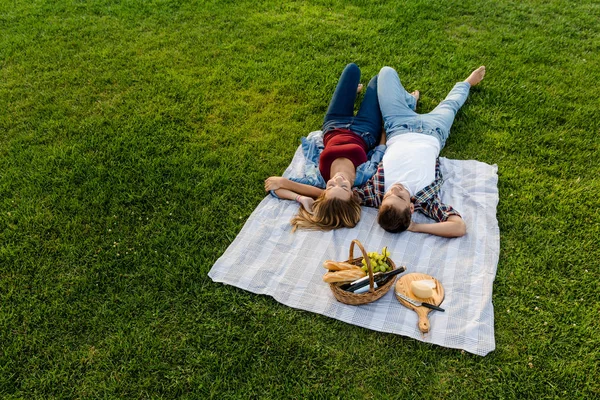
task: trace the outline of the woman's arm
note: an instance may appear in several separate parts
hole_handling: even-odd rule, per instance
[[[449,238],[465,236],[466,232],[466,225],[461,217],[456,215],[451,215],[446,221],[428,224],[417,224],[412,221],[408,230],[412,232],[426,233]]]
[[[305,210],[312,214],[312,207],[315,200],[310,197],[301,195],[286,189],[279,189],[275,191],[275,192],[280,199],[294,200],[303,206]]]
[[[288,198],[283,196],[290,194],[280,194],[281,189],[293,192],[297,195],[307,196],[316,199],[324,190],[313,186],[294,182],[286,178],[280,177],[269,177],[265,182],[265,190],[268,191],[274,190],[279,198]],[[295,196],[290,199],[295,200]]]

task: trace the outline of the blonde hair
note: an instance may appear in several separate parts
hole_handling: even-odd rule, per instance
[[[338,198],[327,198],[324,191],[313,203],[313,215],[301,207],[297,215],[291,220],[292,227],[292,232],[299,228],[303,229],[327,231],[344,227],[351,228],[355,226],[359,222],[361,213],[360,201],[354,193],[348,200],[342,200]]]

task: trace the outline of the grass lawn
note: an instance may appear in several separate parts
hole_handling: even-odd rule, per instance
[[[600,4],[596,1],[364,1],[4,0],[0,8],[0,398],[368,398],[453,399],[600,398],[600,177],[600,93]],[[341,69],[351,61],[363,69],[363,84],[385,64],[397,69],[407,89],[422,91],[418,111],[429,112],[457,82],[479,65],[487,65],[486,79],[472,93],[457,118],[442,156],[457,159],[475,159],[499,166],[501,253],[494,288],[496,350],[484,358],[399,336],[371,331],[318,315],[285,307],[272,299],[213,282],[206,275],[264,196],[263,179],[283,172],[303,136],[319,127]]]

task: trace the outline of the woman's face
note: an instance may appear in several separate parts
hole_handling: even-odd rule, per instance
[[[343,200],[349,200],[352,195],[352,184],[341,174],[339,173],[335,175],[327,182],[325,192],[327,198],[337,198]]]

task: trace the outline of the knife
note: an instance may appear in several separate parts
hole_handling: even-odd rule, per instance
[[[438,306],[428,303],[424,302],[420,302],[409,297],[395,290],[395,294],[399,297],[411,304],[417,307],[422,306],[431,309],[443,312],[446,311]]]

